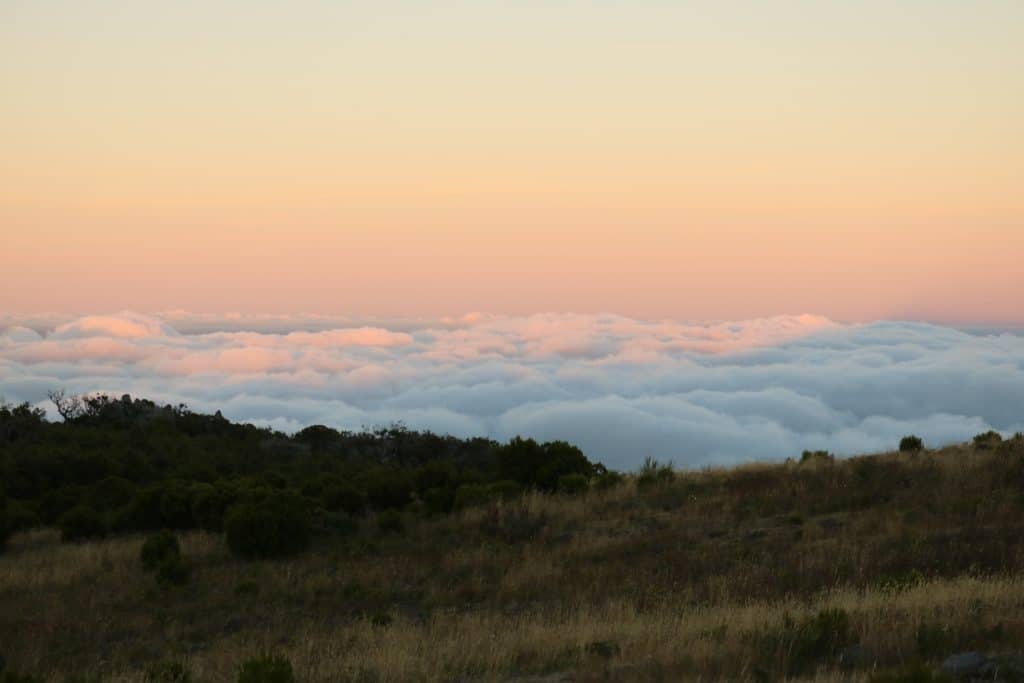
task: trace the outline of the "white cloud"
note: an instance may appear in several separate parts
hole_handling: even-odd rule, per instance
[[[825,448],[847,454],[891,448],[904,433],[919,433],[931,444],[962,440],[991,427],[1006,432],[1024,429],[1024,337],[1008,334],[977,335],[946,327],[898,321],[846,326],[815,316],[788,316],[737,322],[687,323],[637,320],[611,315],[545,314],[521,317],[474,314],[446,320],[363,320],[318,316],[209,316],[175,312],[151,317],[134,313],[66,319],[55,316],[0,319],[0,394],[8,400],[45,404],[46,389],[63,387],[72,392],[130,393],[211,412],[220,409],[228,417],[291,431],[316,422],[351,429],[402,420],[412,427],[464,435],[487,435],[503,440],[517,434],[576,442],[591,456],[618,468],[633,468],[648,455],[692,466],[787,457],[807,448]]]

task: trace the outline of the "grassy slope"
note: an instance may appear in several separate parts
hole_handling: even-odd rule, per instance
[[[59,682],[68,672],[101,671],[108,680],[141,680],[144,667],[163,658],[185,661],[196,681],[233,680],[239,662],[265,649],[286,653],[302,681],[500,679],[571,671],[580,680],[748,680],[802,677],[824,680],[862,680],[878,669],[939,661],[952,652],[975,648],[1019,653],[1024,641],[1024,452],[977,451],[965,445],[912,456],[892,454],[808,465],[758,465],[681,474],[670,483],[640,488],[633,478],[618,488],[574,498],[529,494],[522,500],[427,521],[408,513],[405,533],[381,536],[370,518],[349,541],[317,546],[298,560],[244,563],[230,557],[220,536],[194,532],[181,538],[193,575],[185,587],[162,589],[138,565],[140,536],[61,546],[54,531],[38,531],[16,536],[0,560],[0,647],[11,669],[47,674]],[[862,646],[852,669],[840,669],[839,653],[854,643]],[[842,608],[844,615],[814,621],[825,608]]]

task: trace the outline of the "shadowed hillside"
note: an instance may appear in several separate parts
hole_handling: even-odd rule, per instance
[[[7,681],[258,681],[611,680],[946,680],[938,669],[952,655],[976,649],[985,653],[967,673],[988,681],[1024,679],[1024,438],[982,434],[970,444],[928,451],[909,438],[900,452],[839,460],[818,451],[786,463],[678,473],[653,461],[629,476],[610,473],[564,442],[463,440],[390,428],[355,435],[315,426],[291,436],[129,398],[85,401],[65,400],[68,422],[51,424],[25,405],[0,409],[0,527],[8,541],[0,559],[0,655],[6,658]]]

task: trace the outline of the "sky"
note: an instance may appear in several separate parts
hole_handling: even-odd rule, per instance
[[[412,2],[395,0],[197,1],[3,0],[0,13],[0,312],[8,314],[154,312],[310,314],[432,320],[477,311],[521,320],[542,312],[619,315],[632,320],[746,320],[807,313],[843,323],[907,320],[954,324],[1022,325],[1024,237],[1024,4],[1016,0],[799,1],[701,0]]]

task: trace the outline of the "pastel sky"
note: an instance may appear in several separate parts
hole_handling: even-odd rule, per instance
[[[894,318],[963,323],[1024,324],[1024,4],[1018,0],[775,0],[664,0],[415,2],[410,0],[133,0],[2,0],[0,18],[0,312],[162,310],[319,313],[392,316],[437,316],[481,310],[514,316],[544,311],[613,312],[636,318],[736,319],[810,311],[842,322]]]

